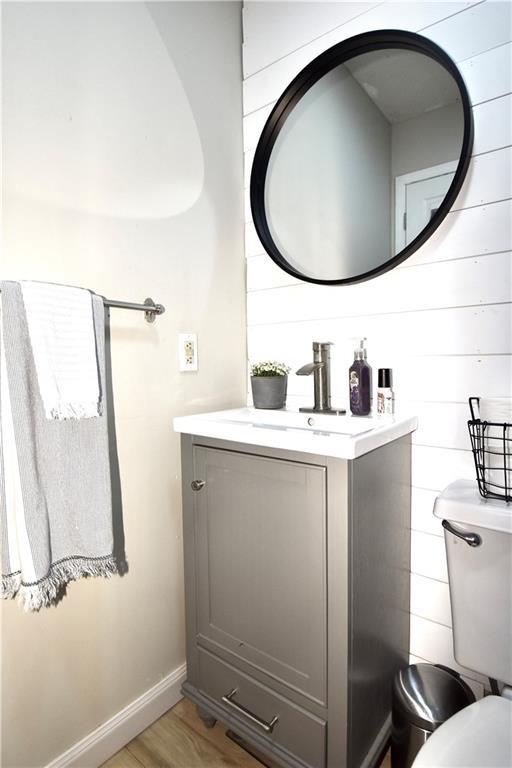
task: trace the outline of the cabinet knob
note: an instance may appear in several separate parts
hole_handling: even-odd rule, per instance
[[[204,486],[206,481],[202,480],[193,480],[191,483],[191,487],[193,491],[197,491],[201,490]]]

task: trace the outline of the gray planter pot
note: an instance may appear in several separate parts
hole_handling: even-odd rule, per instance
[[[279,409],[285,407],[286,401],[287,386],[288,376],[273,376],[265,377],[251,376],[251,383],[254,407],[260,409]]]

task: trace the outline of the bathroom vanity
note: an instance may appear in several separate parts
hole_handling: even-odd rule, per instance
[[[409,662],[410,434],[416,427],[415,418],[397,419],[386,424],[372,419],[244,409],[176,418],[173,427],[182,434],[182,461],[187,643],[187,680],[182,688],[208,726],[218,719],[244,740],[279,765],[294,768],[359,768],[376,765],[390,733],[391,683],[394,673]]]

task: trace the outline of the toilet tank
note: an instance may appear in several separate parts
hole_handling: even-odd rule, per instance
[[[447,487],[436,500],[434,507],[435,516],[445,521],[445,542],[447,557],[455,659],[460,665],[508,684],[512,684],[512,504],[501,501],[481,498],[475,481],[459,480]],[[476,534],[477,539],[471,539],[473,546],[455,534]],[[447,529],[447,522],[452,530]]]

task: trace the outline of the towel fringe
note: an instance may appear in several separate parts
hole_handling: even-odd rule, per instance
[[[49,409],[45,409],[47,419],[54,420],[80,419],[87,418],[93,418],[104,415],[101,398],[100,400],[85,402],[61,401]]]
[[[52,565],[47,576],[35,584],[22,584],[20,574],[2,577],[2,598],[9,599],[17,595],[18,601],[25,611],[38,611],[42,608],[51,605],[68,582],[73,581],[85,576],[110,578],[118,573],[118,569],[115,557],[111,555],[100,559],[71,558],[63,562]]]
[[[8,575],[2,575],[1,586],[0,599],[11,599],[15,597],[19,590],[21,583],[21,573],[15,573]]]

